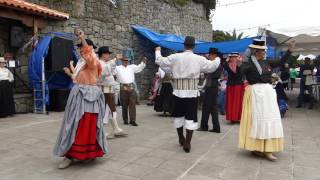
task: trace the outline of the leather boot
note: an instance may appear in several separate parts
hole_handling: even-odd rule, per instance
[[[183,148],[186,153],[189,153],[191,149],[191,142],[193,131],[194,130],[190,130],[186,129],[186,138]]]
[[[116,114],[117,116],[116,112],[111,113],[113,114],[113,117],[110,123],[111,123],[114,133],[115,136],[126,136],[127,134],[123,132],[124,131],[120,128],[119,127],[118,122],[117,124],[117,119]]]
[[[177,128],[177,133],[179,138],[179,142],[180,146],[183,146],[185,142],[185,138],[183,132],[183,127],[179,127],[181,128]]]

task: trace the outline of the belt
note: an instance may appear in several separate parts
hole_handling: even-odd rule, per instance
[[[134,89],[134,84],[132,83],[128,83],[130,84],[120,84],[120,88],[123,90],[130,90]]]
[[[174,79],[173,82],[173,89],[178,90],[198,90],[199,79]]]

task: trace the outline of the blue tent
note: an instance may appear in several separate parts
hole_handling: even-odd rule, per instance
[[[141,26],[135,25],[131,27],[135,30],[134,31],[153,42],[154,43],[162,47],[179,52],[184,50],[184,44],[183,46],[184,38],[184,37],[173,34],[161,34],[154,32],[147,28]],[[250,38],[245,38],[240,40],[220,42],[218,42],[196,41],[196,46],[194,50],[195,53],[200,54],[204,54],[208,53],[210,47],[218,48],[220,52],[224,54],[228,54],[232,52],[235,52],[244,53],[245,51],[248,47],[248,45],[252,43],[253,39],[258,37],[252,37]],[[276,57],[276,55],[274,50],[275,49],[270,46],[267,47],[272,51],[267,51],[267,57]]]
[[[42,58],[46,59],[49,49],[51,41],[54,37],[60,37],[68,39],[73,41],[73,34],[63,33],[59,33],[55,32],[53,33],[49,33],[42,37],[36,47],[32,52],[29,58],[28,70],[29,82],[31,87],[38,91],[35,95],[38,99],[42,99],[42,91],[41,93],[42,86],[41,82],[42,78]],[[54,73],[47,77],[46,76],[45,95],[45,102],[48,106],[49,102],[49,89],[62,89],[71,88],[73,84],[70,78],[62,74]],[[75,62],[77,62],[77,53],[74,47],[73,54]],[[36,105],[38,109],[42,107],[42,102],[37,100]]]

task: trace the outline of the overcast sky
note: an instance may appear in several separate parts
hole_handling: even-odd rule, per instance
[[[213,16],[213,29],[217,30],[231,31],[231,33],[233,29],[239,29],[239,32],[243,32],[247,35],[251,36],[255,36],[258,32],[258,28],[248,29],[249,28],[260,26],[265,26],[268,28],[279,29],[284,28],[306,26],[313,26],[320,25],[320,0],[255,0],[245,3],[238,4],[227,6],[218,6],[237,2],[247,1],[245,0],[219,0],[219,3],[217,7]]]

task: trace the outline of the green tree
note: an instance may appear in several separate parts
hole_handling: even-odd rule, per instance
[[[212,36],[213,34],[212,39],[215,43],[216,42],[226,41],[239,40],[245,37],[243,37],[243,32],[242,32],[238,34],[237,34],[236,30],[232,30],[234,31],[232,33],[226,32],[219,30],[214,30]]]

